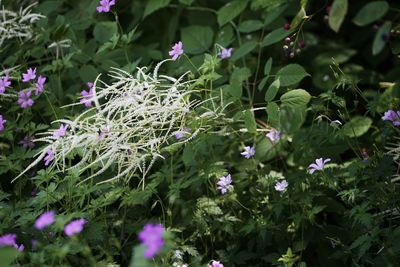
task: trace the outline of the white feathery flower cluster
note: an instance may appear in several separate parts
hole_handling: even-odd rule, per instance
[[[45,16],[37,13],[32,13],[32,8],[38,3],[34,3],[24,8],[21,7],[19,11],[17,12],[5,9],[0,0],[0,48],[5,40],[15,38],[25,39],[30,39],[32,36],[32,24]]]
[[[113,69],[109,74],[113,83],[108,84],[97,78],[93,88],[93,94],[90,100],[95,103],[93,107],[82,113],[73,120],[59,120],[55,122],[62,124],[60,130],[51,130],[45,133],[44,137],[34,140],[48,143],[37,156],[36,160],[29,165],[17,178],[44,159],[50,150],[54,159],[49,166],[61,172],[75,170],[81,173],[89,169],[96,170],[91,175],[82,181],[83,182],[101,174],[112,166],[117,173],[114,177],[101,182],[108,182],[121,178],[128,179],[134,175],[136,171],[140,171],[144,177],[157,158],[162,158],[161,149],[172,141],[180,143],[188,142],[202,130],[201,125],[187,134],[187,138],[178,141],[173,137],[176,131],[181,131],[191,122],[204,119],[191,111],[203,102],[189,99],[194,92],[191,88],[194,81],[183,81],[185,74],[178,79],[156,73],[163,62],[157,65],[152,75],[146,73],[146,68],[138,68],[136,76],[131,75],[123,70]],[[71,166],[66,164],[69,159],[80,159],[80,162]]]

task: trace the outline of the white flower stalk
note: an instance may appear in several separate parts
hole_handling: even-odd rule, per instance
[[[62,120],[56,121],[64,126],[68,126],[66,133],[60,135],[61,130],[52,130],[44,133],[44,137],[34,140],[48,143],[41,151],[35,161],[28,166],[17,178],[44,159],[49,150],[54,151],[55,157],[49,166],[61,172],[72,170],[83,172],[90,169],[92,174],[81,182],[83,182],[101,174],[113,166],[117,174],[104,182],[109,182],[123,177],[128,180],[139,170],[144,177],[157,158],[162,158],[161,149],[172,141],[177,142],[173,136],[176,131],[183,131],[188,121],[198,120],[203,121],[204,118],[196,115],[193,110],[200,103],[189,99],[194,92],[190,88],[194,81],[183,81],[184,75],[178,79],[156,74],[163,61],[156,66],[153,75],[146,74],[146,68],[138,68],[136,77],[122,70],[114,69],[109,74],[113,81],[110,85],[97,78],[93,87],[93,93],[90,99],[96,105],[78,116],[73,120]],[[196,129],[192,129],[183,141],[179,140],[178,142],[188,142],[202,130],[201,125]],[[66,164],[74,158],[81,161],[73,165]],[[215,119],[215,113],[207,118]],[[79,102],[72,105],[81,105]]]
[[[32,31],[32,24],[45,16],[37,13],[32,13],[32,8],[38,3],[34,3],[24,8],[21,7],[19,11],[17,12],[5,9],[2,5],[0,0],[0,47],[2,46],[5,40],[9,39],[18,38],[26,40],[31,38],[33,34]]]

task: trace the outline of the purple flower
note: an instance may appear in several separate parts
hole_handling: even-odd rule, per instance
[[[21,145],[25,148],[34,148],[35,144],[33,142],[33,137],[31,137],[27,135],[17,143]]]
[[[111,7],[111,6],[115,5],[115,0],[100,0],[99,4],[100,5],[96,8],[99,13],[105,12],[109,12]]]
[[[270,141],[273,145],[274,144],[280,140],[280,131],[279,131],[275,129],[271,129],[266,135],[266,136]]]
[[[23,244],[20,244],[19,247],[16,243],[14,246],[17,250],[21,252],[24,251],[24,247],[25,248]]]
[[[191,129],[189,128],[183,128],[183,130],[177,131],[174,133],[175,138],[178,140],[183,138],[187,136],[186,135],[190,133]]]
[[[64,228],[64,233],[69,237],[71,237],[81,232],[82,231],[84,226],[87,222],[85,219],[76,219],[78,220],[74,220],[67,224]]]
[[[173,46],[171,51],[169,51],[169,55],[173,58],[171,59],[175,61],[178,57],[184,53],[183,49],[183,45],[181,41],[178,41],[180,42],[174,44],[174,46]]]
[[[4,124],[8,121],[4,119],[2,115],[0,115],[0,133],[2,130],[3,132],[5,128],[4,125]]]
[[[35,222],[35,228],[39,230],[41,230],[55,222],[55,212],[53,211],[49,211],[42,213],[37,219]]]
[[[61,124],[60,127],[60,128],[55,131],[54,130],[53,137],[58,138],[65,136],[67,131],[68,125]]]
[[[363,158],[363,161],[368,161],[369,157],[368,151],[364,148],[363,148],[361,153]]]
[[[21,81],[26,82],[27,82],[31,80],[34,80],[36,77],[36,67],[35,69],[29,68],[27,72],[28,73],[24,73],[22,74],[23,76],[23,80]]]
[[[38,78],[37,82],[36,83],[36,88],[35,95],[39,95],[40,93],[44,91],[44,84],[46,81],[46,77],[40,75]]]
[[[10,87],[11,83],[10,78],[7,74],[6,76],[3,76],[0,80],[0,92],[1,94],[5,92],[6,88]]]
[[[146,251],[144,253],[144,257],[147,258],[153,258],[159,251],[163,246],[164,244],[163,236],[164,232],[164,227],[160,224],[146,224],[143,229],[139,234],[138,237],[142,244],[146,247]]]
[[[251,146],[246,146],[245,145],[244,150],[241,154],[243,156],[247,159],[248,159],[253,156],[255,155],[255,146],[249,147]]]
[[[55,154],[53,150],[52,149],[48,149],[46,153],[47,153],[46,157],[44,158],[45,164],[45,166],[48,166],[54,159],[55,158]]]
[[[94,84],[90,82],[87,83],[87,84],[89,88],[89,91],[84,90],[81,92],[82,98],[81,100],[80,98],[80,103],[84,104],[86,107],[90,107],[92,106],[93,98],[92,100],[94,93],[93,86]]]
[[[16,244],[16,234],[5,234],[1,236],[0,237],[0,247],[9,246],[15,246]]]
[[[217,183],[217,189],[220,190],[221,194],[224,194],[229,191],[233,190],[233,186],[231,185],[232,181],[231,175],[229,174],[226,176],[224,176],[220,177],[218,182]]]
[[[17,102],[20,104],[21,108],[25,109],[26,108],[33,105],[34,103],[33,99],[30,98],[31,96],[32,91],[29,91],[25,92],[21,91],[20,93],[19,91],[19,98]]]
[[[224,48],[217,54],[219,55],[221,59],[225,59],[231,57],[231,55],[233,48],[229,48],[229,49]]]
[[[210,267],[224,267],[224,265],[219,261],[212,260],[212,262],[207,266]]]
[[[282,192],[286,191],[288,184],[286,180],[282,180],[281,182],[277,182],[275,186],[275,190],[279,192]]]
[[[332,159],[328,158],[324,160],[323,159],[323,158],[318,158],[320,159],[316,159],[315,163],[310,164],[308,167],[308,171],[306,171],[310,174],[312,174],[316,171],[323,170],[324,167],[326,163],[330,162],[331,160]]]
[[[383,118],[382,116],[382,120],[387,121],[392,121],[393,125],[396,126],[400,126],[400,111],[389,110],[385,112]]]

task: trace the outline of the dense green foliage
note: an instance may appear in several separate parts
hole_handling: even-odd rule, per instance
[[[98,0],[40,0],[32,11],[46,16],[32,25],[32,39],[9,38],[0,47],[1,77],[7,69],[13,83],[0,98],[0,114],[7,120],[0,134],[0,234],[16,233],[18,244],[25,244],[23,253],[11,247],[0,248],[0,261],[21,266],[129,266],[133,256],[132,266],[173,266],[175,249],[183,252],[183,261],[190,266],[207,266],[213,258],[228,266],[397,266],[400,259],[400,199],[397,164],[398,128],[388,121],[381,120],[385,111],[399,109],[400,4],[395,1],[239,0],[117,0],[110,13],[97,13]],[[162,149],[162,158],[157,159],[144,180],[139,170],[125,179],[101,184],[121,171],[114,165],[100,175],[81,183],[94,172],[96,166],[83,172],[59,170],[44,165],[42,161],[12,182],[35,158],[45,144],[36,141],[33,149],[22,147],[20,141],[26,136],[41,137],[40,132],[59,127],[58,119],[75,118],[87,109],[82,105],[62,107],[79,101],[80,93],[101,74],[102,81],[113,82],[106,74],[114,67],[134,74],[138,66],[148,66],[151,71],[159,61],[170,57],[167,53],[177,41],[182,41],[184,53],[178,60],[165,62],[160,73],[177,78],[190,70],[186,79],[195,80],[190,87],[198,92],[191,97],[203,102],[204,109],[226,106],[221,112],[224,118],[203,121],[187,120],[188,128],[201,130],[187,142],[178,143],[172,138]],[[145,223],[161,223],[167,230],[165,247],[152,261],[144,260],[137,236]],[[47,77],[44,93],[32,96],[35,103],[24,110],[17,102],[19,91],[26,88],[20,77],[30,67],[37,68],[37,73]],[[34,228],[35,219],[46,210],[56,210],[56,223],[42,231]],[[81,234],[68,238],[63,232],[64,226],[75,217],[88,220]],[[217,189],[218,178],[232,174],[233,189],[224,195]],[[310,174],[306,168],[318,158],[331,159],[324,169]],[[6,0],[1,3],[6,9],[16,11],[32,2]],[[272,129],[280,130],[281,138],[275,144],[264,135]],[[255,156],[247,159],[240,154],[246,145],[256,148]],[[233,48],[231,57],[222,60],[218,55],[222,48]],[[283,178],[289,183],[285,191],[279,193],[274,187]],[[81,160],[79,150],[66,164],[75,164]],[[195,108],[193,114],[201,116],[200,108]]]

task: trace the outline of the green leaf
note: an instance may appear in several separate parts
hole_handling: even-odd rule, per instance
[[[348,5],[348,0],[334,0],[332,7],[329,14],[329,18],[328,21],[330,28],[336,32],[338,32],[342,24],[347,13]]]
[[[262,28],[264,25],[261,21],[257,20],[247,20],[243,22],[242,22],[239,27],[238,29],[240,32],[247,33],[253,32],[258,30]]]
[[[255,41],[251,41],[245,43],[241,46],[235,51],[234,52],[232,58],[231,56],[231,60],[235,61],[243,57],[252,51],[257,46],[257,42]]]
[[[6,267],[8,267],[15,266],[15,265],[11,263],[13,262],[19,253],[19,251],[13,247],[4,247],[0,248],[0,256],[1,266]]]
[[[297,64],[289,64],[279,70],[276,75],[280,78],[280,85],[283,86],[287,86],[299,83],[302,79],[309,75],[301,65]]]
[[[251,76],[251,71],[247,68],[235,68],[230,78],[230,84],[228,87],[229,92],[232,96],[240,98],[242,95],[243,88],[242,87],[242,83]]]
[[[208,49],[212,44],[214,34],[212,28],[205,26],[189,26],[181,30],[181,36],[183,44],[183,48],[186,52],[194,54],[198,54],[202,53]]]
[[[149,0],[145,8],[144,12],[143,17],[145,17],[158,10],[165,7],[169,4],[171,0]]]
[[[179,0],[180,3],[190,6],[195,0]]]
[[[266,108],[266,110],[268,117],[268,121],[271,126],[275,128],[279,128],[280,109],[278,105],[274,102],[269,102]]]
[[[281,27],[281,28],[276,29],[265,36],[265,37],[261,43],[261,47],[269,46],[282,40],[286,37],[293,33],[293,29],[289,30],[287,30]]]
[[[272,57],[270,57],[266,63],[264,67],[264,75],[267,76],[269,75],[272,67],[272,63],[273,63]]]
[[[221,26],[229,22],[239,15],[246,7],[248,3],[248,0],[233,0],[235,1],[230,1],[221,8],[218,10],[217,15],[218,24]]]
[[[102,44],[108,41],[116,34],[118,34],[118,27],[116,23],[114,22],[107,21],[105,22],[97,22],[95,26],[93,32],[94,39],[98,42]]]
[[[288,92],[282,95],[280,99],[281,100],[283,105],[294,107],[305,106],[310,102],[311,96],[308,92],[303,89],[296,89]]]
[[[226,25],[220,29],[217,35],[215,43],[220,44],[220,45],[225,47],[232,43],[234,39],[234,33],[233,29],[231,25],[228,24]]]
[[[257,127],[254,115],[252,111],[250,110],[246,110],[244,113],[244,117],[245,125],[247,129],[250,133],[256,133]]]
[[[381,18],[388,12],[389,8],[389,4],[385,1],[375,1],[367,4],[362,8],[359,11],[354,18],[353,21],[356,25],[360,26],[364,26],[376,21]]]
[[[280,86],[280,81],[278,77],[269,87],[265,95],[265,101],[269,102],[273,100],[275,97],[278,91]]]
[[[79,71],[79,75],[82,80],[82,81],[87,82],[93,82],[96,78],[98,74],[98,71],[94,66],[90,65],[85,65],[81,67]]]
[[[342,133],[347,136],[352,137],[357,137],[361,136],[367,132],[372,124],[372,120],[368,117],[356,116],[353,118],[342,127]]]
[[[379,54],[384,48],[386,45],[388,41],[390,34],[391,26],[392,26],[391,22],[387,21],[382,25],[376,34],[373,42],[372,49],[372,54],[375,55]]]

